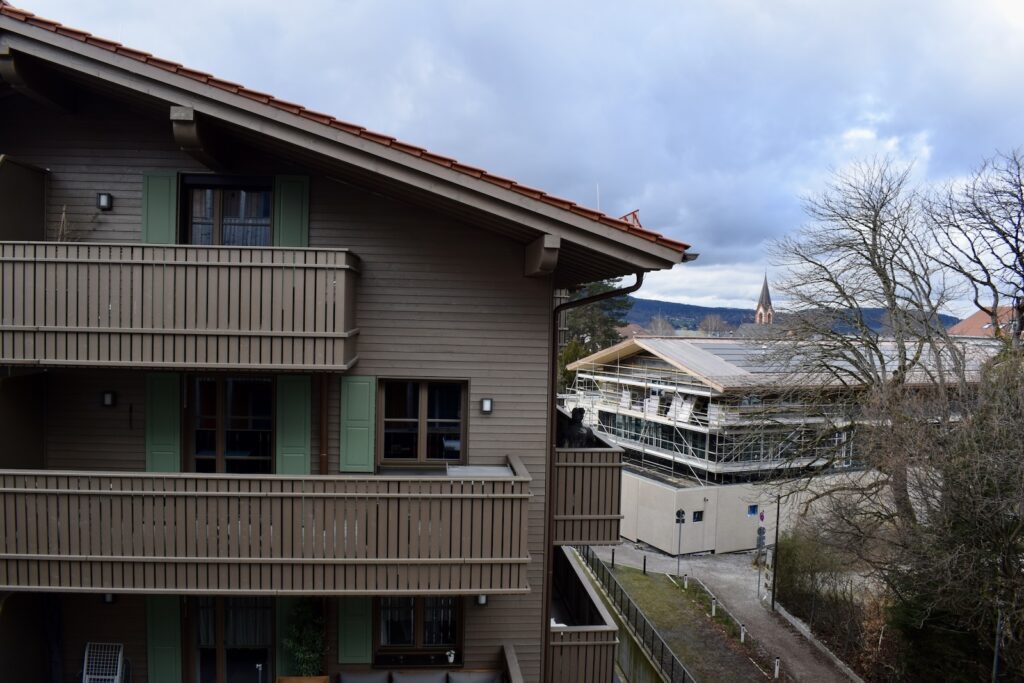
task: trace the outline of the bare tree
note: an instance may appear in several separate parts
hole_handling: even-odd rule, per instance
[[[811,223],[771,246],[774,261],[784,269],[784,279],[777,287],[787,297],[789,313],[784,326],[789,338],[803,341],[801,349],[805,371],[830,377],[842,384],[861,386],[901,385],[915,368],[928,371],[922,361],[939,344],[948,341],[938,315],[955,295],[944,270],[935,258],[938,246],[924,222],[917,193],[909,184],[910,169],[885,159],[860,163],[836,174],[822,194],[804,200]],[[871,323],[879,308],[886,322],[885,334]]]
[[[936,255],[942,265],[963,276],[970,287],[975,305],[991,317],[995,336],[1020,337],[1020,322],[1024,316],[1024,151],[1017,149],[988,158],[962,183],[951,183],[931,194],[926,204],[928,217],[942,248]],[[1005,309],[1008,305],[1015,308],[1013,335],[1007,335],[1002,326],[1006,321]]]
[[[707,314],[698,325],[698,329],[709,336],[717,337],[730,331],[731,327],[719,314]]]
[[[970,677],[981,671],[997,632],[1016,672],[1024,667],[1024,465],[1020,453],[1019,425],[1024,423],[1024,362],[1012,349],[986,367],[978,361],[978,349],[949,338],[938,315],[956,296],[957,275],[971,272],[969,259],[954,269],[945,236],[933,230],[938,210],[910,185],[909,169],[878,159],[837,174],[823,193],[806,201],[810,224],[774,246],[773,255],[788,274],[779,287],[790,303],[785,337],[769,342],[771,358],[788,377],[794,400],[829,408],[815,413],[792,457],[820,454],[824,444],[845,444],[851,436],[858,468],[842,476],[801,480],[798,485],[816,511],[816,522],[825,540],[855,557],[856,566],[892,605],[892,623],[901,633],[921,636],[903,643],[927,662],[932,676],[951,664],[949,633],[969,652]],[[946,643],[925,657],[922,643]],[[766,431],[779,428],[766,419]]]
[[[647,333],[652,335],[667,336],[675,335],[675,328],[667,318],[661,315],[657,315],[652,318],[645,331]]]

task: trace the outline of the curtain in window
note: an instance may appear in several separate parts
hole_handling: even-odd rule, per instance
[[[269,598],[242,597],[225,599],[225,648],[263,648],[272,646],[272,604]],[[200,598],[198,613],[198,644],[200,648],[214,648],[216,644],[216,621],[215,598]]]

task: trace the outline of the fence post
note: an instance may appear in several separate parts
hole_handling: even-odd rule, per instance
[[[774,678],[779,680],[780,674],[780,658],[776,657],[774,661]]]
[[[647,557],[645,554],[643,557],[643,574],[646,575],[647,573]]]
[[[716,616],[717,600],[717,598],[713,597],[712,596],[711,605],[711,616],[714,617]]]
[[[744,624],[740,624],[740,638],[741,644],[745,642],[746,629]]]
[[[616,549],[612,548],[611,553],[611,567],[614,568],[615,566],[615,550]]]
[[[684,574],[683,577],[683,584],[684,590],[688,590],[688,574]]]

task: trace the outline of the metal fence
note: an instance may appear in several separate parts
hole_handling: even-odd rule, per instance
[[[593,551],[588,545],[576,549],[602,585],[621,617],[665,677],[671,683],[696,683],[696,679],[678,659],[654,627],[621,586],[607,566]]]

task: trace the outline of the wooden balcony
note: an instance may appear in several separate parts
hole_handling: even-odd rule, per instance
[[[80,243],[8,242],[0,244],[0,364],[148,368],[245,369],[337,371],[348,369],[356,360],[354,294],[359,260],[346,250],[320,249],[211,247]]]
[[[298,477],[0,470],[0,590],[147,592],[183,594],[299,594],[338,595],[362,593],[405,595],[528,593],[527,509],[530,477],[516,458],[510,458],[508,467],[466,468],[470,473],[404,476],[355,475]]]
[[[555,448],[553,473],[554,481],[553,499],[554,511],[554,542],[558,545],[590,545],[615,544],[620,542],[620,509],[622,449],[612,447],[597,439],[602,446],[577,449]]]
[[[617,626],[586,574],[575,552],[568,548],[556,549],[554,572],[553,617],[555,623],[550,628],[549,636],[546,680],[551,681],[587,683],[595,681],[609,682],[614,680],[615,657],[618,640]]]

